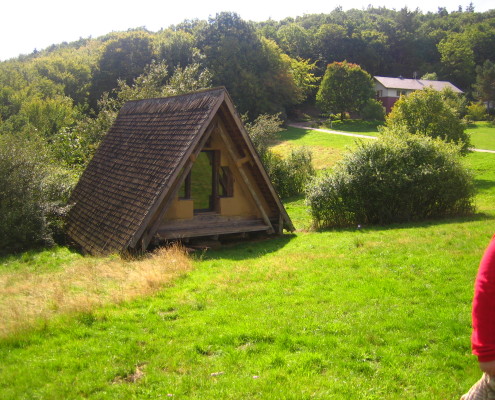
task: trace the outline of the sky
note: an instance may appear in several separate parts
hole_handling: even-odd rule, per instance
[[[362,9],[370,5],[398,10],[407,7],[413,10],[418,8],[425,13],[429,11],[436,12],[439,7],[445,7],[449,12],[457,10],[460,4],[464,10],[471,0],[435,0],[439,3],[429,0],[334,0],[314,0],[310,1],[292,0],[245,0],[241,1],[231,0],[94,0],[72,0],[8,0],[1,6],[0,31],[0,61],[31,53],[34,49],[41,50],[51,45],[91,37],[95,38],[113,31],[124,31],[130,28],[144,27],[153,32],[188,19],[207,19],[215,16],[218,12],[229,11],[238,13],[244,20],[261,21],[270,19],[277,20],[313,13],[328,13],[340,5],[345,10],[353,8]],[[491,0],[472,0],[476,12],[482,12],[495,8]]]

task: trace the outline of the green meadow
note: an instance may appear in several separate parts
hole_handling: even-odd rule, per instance
[[[325,168],[331,165],[340,158],[343,148],[352,147],[354,140],[342,136],[327,134],[313,130],[307,131],[300,129],[289,127],[288,129],[280,133],[277,139],[273,143],[273,149],[282,154],[287,151],[296,146],[305,146],[313,151],[315,167],[319,169]],[[495,151],[495,124],[490,122],[475,122],[468,125],[467,132],[470,134],[472,146],[477,149],[490,150]],[[378,124],[359,120],[347,120],[343,121],[333,121],[332,124],[326,123],[322,126],[322,129],[329,129],[345,133],[355,133],[361,135],[375,137],[379,135]]]
[[[471,153],[464,160],[475,176],[477,189],[477,212],[472,217],[387,226],[365,226],[339,230],[311,231],[309,215],[301,197],[285,200],[286,208],[298,230],[270,240],[255,240],[194,254],[188,259],[176,257],[170,264],[189,263],[163,282],[151,285],[153,290],[127,298],[109,298],[83,309],[45,314],[22,328],[13,328],[0,338],[0,399],[7,399],[295,399],[425,399],[458,399],[480,376],[475,358],[470,354],[470,311],[474,280],[480,258],[495,229],[495,153]],[[0,278],[9,276],[0,287],[0,307],[21,297],[22,290],[12,293],[18,279],[34,280],[60,273],[81,263],[109,263],[114,270],[116,258],[89,260],[64,248],[58,248],[0,259]],[[306,146],[314,151],[318,168],[330,167],[355,140],[349,137],[291,128],[281,134],[274,146],[276,151],[286,151],[294,146]],[[115,282],[109,285],[122,292],[124,287]],[[64,290],[75,291],[77,286],[66,285]],[[94,292],[110,290],[106,285]],[[125,271],[134,267],[124,264]]]
[[[472,143],[475,148],[490,150],[495,150],[495,124],[488,122],[476,122],[468,126],[467,132],[471,135],[471,139]]]
[[[355,142],[354,138],[347,136],[338,135],[312,130],[307,130],[290,127],[277,135],[279,136],[273,142],[272,150],[280,154],[287,154],[292,149],[299,147],[305,147],[312,151],[313,155],[313,163],[316,169],[320,170],[331,167],[337,161],[341,158],[343,152],[348,148],[352,148]]]

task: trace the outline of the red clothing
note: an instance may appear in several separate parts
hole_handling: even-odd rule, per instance
[[[478,356],[479,362],[486,362],[495,360],[495,235],[494,235],[481,260],[475,284],[475,292],[473,301],[472,320],[473,324],[472,343],[473,354]]]

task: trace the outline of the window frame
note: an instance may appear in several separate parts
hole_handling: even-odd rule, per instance
[[[234,197],[234,176],[230,166],[220,166],[221,156],[220,150],[201,150],[201,152],[209,153],[211,156],[212,178],[211,185],[212,193],[211,191],[210,207],[207,209],[198,209],[194,208],[194,213],[200,213],[205,212],[218,211],[220,198]],[[178,200],[194,200],[194,193],[192,193],[192,167],[186,176],[179,190]]]

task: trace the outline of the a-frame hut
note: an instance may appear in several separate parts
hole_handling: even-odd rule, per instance
[[[168,240],[263,231],[272,234],[281,234],[284,228],[293,232],[294,227],[268,177],[227,92],[223,87],[172,97],[131,101],[125,104],[84,172],[71,197],[72,206],[67,221],[67,233],[86,253],[105,254],[130,250],[145,250],[153,238]]]

